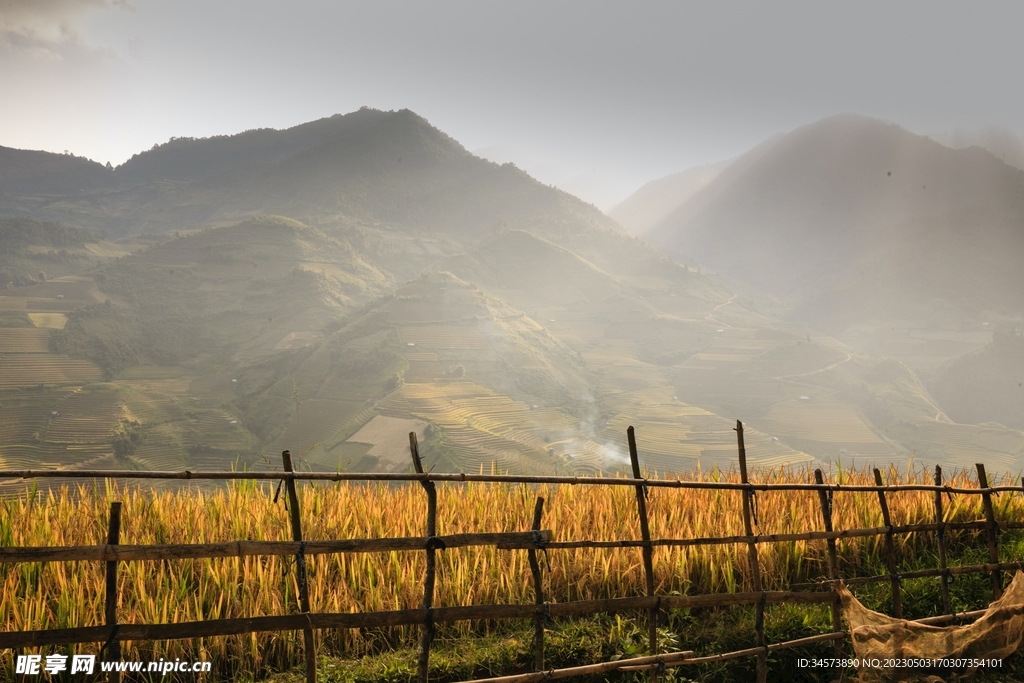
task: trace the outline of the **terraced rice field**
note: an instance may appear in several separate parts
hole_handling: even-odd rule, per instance
[[[2,298],[11,298],[55,300],[59,297],[64,301],[73,301],[81,303],[87,301],[98,301],[98,291],[93,279],[85,276],[64,276],[58,278],[54,278],[42,283],[13,288],[4,292]]]
[[[374,416],[374,411],[364,412],[368,407],[362,401],[313,398],[300,401],[298,421],[293,417],[288,427],[270,444],[264,450],[263,455],[275,464],[279,462],[281,450],[289,450],[298,456],[304,453],[315,444],[320,443],[322,450],[327,451],[339,441],[343,441],[353,432]]]
[[[925,458],[959,468],[970,469],[977,462],[984,462],[992,472],[999,471],[1018,472],[1024,456],[1024,436],[1013,430],[997,427],[951,424],[935,422],[914,424],[912,433],[907,434],[905,438],[915,444],[919,458]]]
[[[181,470],[185,463],[189,462],[189,455],[186,449],[176,440],[160,441],[162,435],[149,432],[145,442],[138,447],[133,459],[148,468],[156,470]]]
[[[9,405],[8,401],[0,399],[0,439],[0,443],[23,443],[34,439],[37,434],[44,438],[48,427],[48,421],[47,417],[50,411],[45,407],[37,403],[25,405]]]
[[[49,353],[49,346],[50,330],[31,327],[0,327],[0,353]]]
[[[46,384],[82,383],[102,380],[102,371],[89,361],[71,359],[62,354],[36,353],[23,353],[0,357],[0,389],[12,389],[36,386],[41,383]]]
[[[405,382],[414,383],[428,383],[442,380],[446,377],[445,373],[447,369],[446,365],[437,361],[415,361],[409,360],[409,366],[404,375]]]
[[[431,349],[461,349],[488,350],[490,346],[484,334],[476,326],[460,325],[433,325],[413,326],[401,326],[399,330],[403,343]]]
[[[624,443],[625,429],[631,425],[635,427],[641,465],[650,471],[672,476],[697,468],[698,464],[705,469],[716,465],[723,470],[736,464],[737,444],[733,422],[697,408],[676,402],[672,404],[636,406],[636,412],[620,413],[610,420],[607,429],[608,436]],[[773,440],[767,435],[749,426],[744,426],[748,460],[753,465],[767,468],[814,461],[811,456]],[[625,445],[620,452],[625,453]]]
[[[346,441],[354,443],[368,444],[372,447],[365,453],[381,460],[381,471],[407,471],[411,463],[410,457],[409,432],[416,432],[419,440],[424,441],[424,431],[428,424],[424,420],[376,415]]]
[[[78,391],[69,395],[59,403],[56,409],[57,415],[51,417],[47,440],[54,443],[110,443],[113,428],[117,420],[123,416],[121,406],[122,392],[117,390],[99,389]]]
[[[188,445],[221,450],[240,450],[248,448],[249,442],[247,433],[239,423],[237,417],[218,409],[206,409],[200,411],[196,417],[192,418],[192,424],[195,431],[189,434]]]
[[[11,444],[0,446],[0,466],[6,469],[25,469],[79,467],[93,464],[97,459],[111,454],[112,450],[109,444],[94,444],[76,445],[41,443],[37,444]]]
[[[125,399],[126,410],[131,416],[147,425],[155,425],[167,423],[180,423],[184,424],[187,419],[184,412],[181,401],[175,396],[137,391],[131,391]]]
[[[0,311],[10,312],[11,311],[26,311],[27,309],[28,299],[16,297],[0,295]]]
[[[428,419],[443,427],[454,445],[455,454],[464,471],[476,471],[482,466],[487,470],[492,463],[500,469],[520,472],[536,470],[552,471],[561,457],[570,462],[573,469],[599,470],[604,464],[603,448],[595,442],[579,436],[579,421],[554,408],[534,407],[468,381],[454,381],[426,384],[405,384],[401,393],[409,403],[411,414]]]
[[[35,327],[49,329],[63,329],[67,321],[67,316],[61,313],[28,313],[29,318]]]
[[[148,388],[167,386],[163,383],[175,381],[183,383],[175,386],[183,386],[182,391],[187,391],[191,378],[183,374],[183,369],[176,366],[139,366],[123,370],[119,375],[121,380],[131,381],[133,385]],[[151,385],[150,382],[157,382]]]
[[[801,439],[826,443],[877,445],[884,443],[861,419],[848,405],[821,401],[795,399],[776,404],[764,418],[758,421],[761,428],[778,434]]]
[[[461,471],[468,472],[529,473],[544,474],[554,473],[557,468],[554,457],[538,451],[514,440],[487,434],[471,428],[461,427],[451,427],[444,430],[452,446],[452,454]]]

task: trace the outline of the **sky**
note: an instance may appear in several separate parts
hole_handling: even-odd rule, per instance
[[[229,134],[260,127],[282,128],[367,106],[384,110],[410,108],[475,152],[499,162],[508,161],[607,210],[645,182],[693,166],[734,157],[770,136],[836,113],[855,112],[891,121],[919,133],[996,125],[1024,136],[1024,95],[1018,70],[1024,62],[1024,3],[942,2],[668,2],[389,2],[223,0],[0,0],[0,146],[73,153],[113,165],[172,137]]]

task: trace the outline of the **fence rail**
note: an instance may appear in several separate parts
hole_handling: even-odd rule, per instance
[[[91,561],[104,563],[106,575],[105,625],[29,631],[0,632],[0,648],[23,648],[93,642],[104,642],[110,656],[117,655],[120,641],[188,639],[276,631],[303,631],[307,681],[316,681],[315,632],[321,630],[420,625],[417,672],[419,681],[426,681],[436,624],[461,621],[524,619],[534,620],[534,672],[481,680],[505,683],[525,683],[619,670],[648,670],[653,682],[665,667],[723,661],[741,657],[756,657],[758,682],[767,681],[769,652],[831,641],[840,649],[846,634],[841,627],[836,585],[841,579],[835,542],[840,539],[884,536],[887,574],[844,579],[847,584],[890,582],[895,615],[901,616],[902,580],[910,578],[941,577],[945,614],[918,621],[937,625],[979,616],[983,611],[949,614],[948,577],[969,573],[990,574],[994,598],[1002,592],[1002,571],[1024,568],[1024,562],[999,562],[999,531],[1024,528],[1024,520],[996,520],[991,496],[1004,492],[1024,492],[1024,486],[990,486],[984,466],[977,465],[979,488],[944,486],[941,468],[936,466],[934,484],[885,485],[877,468],[874,485],[826,484],[821,469],[815,471],[815,483],[750,483],[748,476],[742,422],[736,424],[741,482],[705,482],[642,478],[633,426],[627,430],[632,477],[601,477],[451,474],[424,472],[415,435],[410,433],[410,451],[415,472],[406,474],[294,472],[289,451],[282,452],[283,472],[242,472],[97,470],[0,470],[0,479],[237,480],[282,481],[288,495],[292,541],[238,541],[198,544],[120,545],[120,502],[111,503],[107,543],[94,546],[52,547],[0,547],[0,563]],[[117,571],[119,562],[153,561],[277,555],[295,557],[299,614],[160,624],[117,623]],[[531,529],[519,532],[437,535],[436,482],[480,482],[634,487],[641,532],[640,540],[554,540],[553,531],[542,529],[543,498],[536,501]],[[304,540],[296,487],[298,481],[420,482],[426,495],[425,536],[416,537],[325,540]],[[311,610],[305,579],[307,555],[417,551],[426,553],[423,600],[418,609],[353,613],[318,613]],[[535,603],[433,607],[436,550],[473,546],[528,551]],[[537,550],[635,548],[641,549],[646,595],[559,603],[545,602],[543,578]],[[544,671],[544,624],[547,619],[624,611],[646,611],[650,656]],[[754,591],[695,595],[656,595],[652,558],[656,548],[731,544],[746,546]],[[743,535],[698,538],[651,538],[645,504],[651,488],[675,488],[735,491],[743,496]],[[666,609],[723,607],[754,605],[756,642],[753,648],[701,657],[690,651],[658,653],[657,621]],[[758,546],[793,541],[825,541],[828,552],[829,578],[774,591],[762,590]],[[817,494],[821,505],[823,531],[781,534],[755,534],[752,519],[753,495],[765,491],[804,491]],[[764,619],[766,605],[781,603],[828,604],[832,610],[832,632],[780,643],[765,642]],[[833,530],[832,501],[836,493],[873,492],[877,494],[884,526]],[[895,536],[914,533],[936,533],[939,546],[939,568],[899,572],[894,549]],[[894,526],[889,516],[887,495],[903,491],[934,492],[936,522]],[[985,531],[989,563],[947,567],[944,535],[951,530]],[[985,520],[951,523],[943,520],[942,493],[982,496]]]

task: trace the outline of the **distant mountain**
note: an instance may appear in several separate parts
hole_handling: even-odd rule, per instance
[[[338,222],[385,226],[409,232],[465,236],[495,229],[501,221],[514,228],[543,220],[549,235],[558,230],[568,236],[582,232],[568,225],[582,222],[614,229],[614,224],[595,208],[535,180],[511,164],[498,165],[472,155],[463,146],[409,110],[387,112],[365,109],[345,115],[338,115],[285,130],[266,129],[204,139],[177,138],[135,156],[114,171],[72,157],[8,150],[0,155],[0,179],[10,178],[0,193],[0,213],[20,214],[121,235],[222,226],[262,214],[285,215],[307,223]]]
[[[21,150],[0,146],[0,201],[20,195],[35,197],[41,195],[68,195],[76,197],[81,193],[114,188],[117,183],[111,170],[96,162],[69,154],[58,154],[41,151]]]
[[[963,355],[926,377],[929,390],[942,404],[951,418],[963,423],[996,422],[1018,429],[1024,429],[1024,337],[1013,329],[1004,329],[996,332],[991,343],[979,351]]]
[[[979,129],[971,129],[957,128],[950,132],[936,133],[929,134],[929,137],[949,147],[960,149],[975,146],[985,149],[1009,165],[1019,169],[1024,169],[1024,141],[1011,130],[996,126],[987,126]]]
[[[915,321],[975,319],[983,310],[1010,316],[1021,314],[1024,279],[1024,175],[978,147],[954,150],[890,124],[860,116],[842,115],[820,121],[764,143],[737,159],[704,189],[647,233],[649,238],[784,301],[791,317],[837,333],[860,321],[898,319]]]
[[[607,214],[631,232],[642,236],[659,224],[715,179],[729,165],[730,160],[711,164],[706,164],[676,173],[648,182],[622,202],[610,210]]]

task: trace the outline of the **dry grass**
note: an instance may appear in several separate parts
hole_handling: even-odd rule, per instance
[[[215,492],[85,489],[26,496],[0,503],[0,546],[92,545],[105,539],[108,502],[123,500],[122,544],[209,542],[243,539],[289,540],[287,513],[268,485],[241,483]],[[295,611],[296,587],[289,557],[130,563],[120,568],[120,621],[153,623],[282,614]],[[527,530],[536,494],[547,500],[543,527],[554,531],[556,540],[639,539],[635,495],[632,487],[468,485],[439,485],[439,533]],[[104,571],[98,562],[0,565],[0,623],[5,631],[102,624]],[[425,497],[419,486],[332,484],[299,487],[306,539],[366,538],[423,535]],[[388,553],[317,556],[310,559],[310,598],[314,611],[335,612],[401,609],[419,606],[425,560],[421,551]],[[471,548],[440,552],[437,605],[533,602],[526,552]],[[550,550],[545,581],[549,600],[562,601],[639,594],[644,590],[640,550]],[[652,489],[649,504],[653,536],[683,538],[742,533],[741,498],[737,491]],[[293,633],[128,645],[125,656],[209,659],[233,670],[255,672],[293,663],[302,646]],[[659,592],[693,593],[742,590],[747,584],[746,550],[740,546],[706,546],[694,548],[656,548],[654,557]],[[824,542],[816,541],[761,545],[762,574],[771,588],[823,576]],[[792,533],[821,528],[821,512],[815,492],[760,493],[757,498],[761,533]],[[836,495],[836,529],[881,525],[876,493]],[[325,632],[320,639],[328,652],[356,655],[382,643],[410,637],[410,629],[385,633]],[[935,521],[931,493],[891,493],[890,506],[895,524]],[[881,538],[840,542],[845,576],[878,570]],[[948,521],[980,518],[980,496],[954,496],[946,505]],[[898,541],[904,558],[933,553],[934,534],[915,534]],[[1001,496],[996,499],[999,518],[1020,518],[1024,508],[1021,496]],[[810,481],[810,472],[783,470],[760,473],[756,481]],[[888,481],[930,483],[930,474],[889,472]],[[842,473],[844,483],[873,483],[866,472]],[[691,475],[705,480],[739,478],[715,472]],[[962,473],[951,484],[974,485]]]

